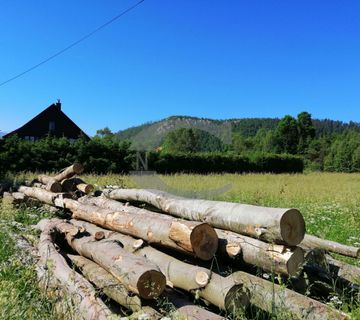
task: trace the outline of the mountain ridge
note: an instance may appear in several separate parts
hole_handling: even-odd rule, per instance
[[[232,140],[232,133],[238,133],[246,137],[255,136],[257,132],[261,129],[266,131],[275,129],[278,123],[282,119],[278,118],[244,118],[218,119],[203,118],[190,116],[175,115],[160,120],[148,122],[143,124],[118,131],[116,134],[120,139],[125,139],[131,141],[134,148],[140,150],[151,150],[160,146],[167,133],[178,128],[194,128],[205,131],[220,139],[226,144],[230,144]],[[338,134],[343,132],[347,129],[354,129],[360,132],[360,123],[350,121],[348,123],[336,120],[326,119],[313,119],[313,123],[315,127],[317,136],[328,134]]]

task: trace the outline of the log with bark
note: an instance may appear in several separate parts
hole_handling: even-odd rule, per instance
[[[83,203],[69,199],[64,200],[65,207],[71,210],[73,218],[84,220],[91,222],[104,227],[143,239],[149,242],[172,248],[188,254],[192,254],[201,259],[208,260],[214,256],[218,246],[218,238],[214,229],[206,223],[202,223],[178,219],[135,207],[123,205],[118,202],[109,200],[105,198],[95,197],[97,198],[82,198]],[[102,205],[112,209],[101,208],[92,204]]]
[[[193,293],[222,309],[230,311],[241,309],[248,304],[248,293],[244,291],[241,284],[237,283],[235,284],[231,277],[224,278],[214,273],[211,273],[208,269],[188,264],[159,251],[149,246],[146,246],[143,240],[139,239],[135,239],[129,236],[116,232],[106,230],[87,222],[72,219],[70,222],[77,227],[83,227],[92,235],[100,231],[104,233],[106,239],[119,241],[124,247],[124,249],[137,255],[145,257],[157,265],[166,277],[168,285]]]
[[[32,185],[33,187],[45,189],[45,190],[56,193],[62,192],[62,187],[60,183],[52,178],[44,175],[41,175],[37,177],[40,182],[34,182]]]
[[[291,276],[296,276],[301,270],[304,260],[304,253],[302,249],[298,247],[288,247],[283,245],[269,244],[256,239],[225,230],[215,229],[219,238],[219,254],[233,258],[238,258],[248,264],[256,266],[268,271],[285,274]]]
[[[54,193],[40,188],[21,186],[19,188],[19,192],[21,192],[27,196],[33,198],[37,199],[42,202],[50,205],[54,205],[60,207],[64,207],[63,202],[64,198],[68,198],[72,197],[68,194],[64,193]]]
[[[158,297],[164,289],[166,284],[166,279],[157,266],[145,258],[137,256],[123,249],[120,242],[113,240],[103,240],[97,241],[91,236],[85,234],[78,236],[77,228],[73,225],[67,222],[60,222],[56,224],[56,230],[65,235],[68,244],[78,253],[83,256],[92,260],[109,272],[121,282],[128,290],[137,294],[144,299],[153,299]]]
[[[3,195],[3,201],[5,201],[7,203],[17,205],[15,204],[20,204],[26,202],[28,199],[28,197],[24,194],[21,192],[11,192],[13,193],[8,192],[4,192]]]
[[[134,295],[125,288],[114,276],[94,262],[82,256],[68,254],[67,256],[77,268],[79,268],[83,275],[106,295],[112,299],[117,302],[122,306],[132,311],[137,311],[141,310],[142,305],[139,296]]]
[[[74,163],[74,164],[70,166],[65,168],[59,173],[55,176],[53,177],[55,180],[60,182],[65,179],[68,179],[72,177],[77,174],[79,174],[83,172],[84,168],[80,163]]]
[[[335,259],[328,255],[326,255],[326,260],[328,264],[330,269],[332,269],[332,272],[336,273],[336,275],[347,280],[348,281],[360,285],[360,267],[359,267],[352,265],[346,263]]]
[[[193,320],[226,320],[223,317],[213,313],[192,303],[187,299],[179,292],[173,289],[167,288],[163,295],[176,309],[175,311],[170,313],[171,317],[176,319]]]
[[[336,253],[342,255],[356,258],[360,258],[360,248],[351,246],[349,246],[336,242],[328,240],[325,240],[312,235],[306,234],[302,242],[301,241],[301,246],[311,249],[312,248],[318,248],[323,249],[330,252]]]
[[[250,293],[250,303],[258,307],[263,310],[276,314],[279,318],[290,319],[304,319],[321,320],[350,319],[348,315],[329,306],[320,302],[268,281],[247,273],[239,271],[232,274],[235,283],[237,282],[242,284]]]
[[[71,179],[66,179],[61,182],[62,188],[64,192],[74,192],[77,190],[78,190],[86,194],[91,193],[94,189],[93,185],[89,184],[88,184],[81,179],[79,178],[69,178]]]
[[[175,196],[158,190],[136,189],[104,189],[103,194],[111,199],[134,202],[144,202],[150,204],[166,213],[190,220],[206,222],[213,226],[218,228],[232,231],[271,242],[284,243],[292,246],[296,246],[303,240],[305,233],[305,225],[304,218],[298,210],[292,209],[272,208],[218,201],[191,199]]]
[[[55,279],[64,290],[74,299],[75,305],[78,309],[78,315],[81,318],[90,320],[91,319],[108,319],[112,314],[106,305],[97,296],[94,288],[89,282],[76,272],[69,267],[63,256],[59,253],[57,251],[54,244],[54,239],[56,227],[61,221],[42,220],[38,225],[38,227],[41,231],[40,240],[38,247],[40,258],[38,265],[38,274],[41,279],[42,283],[46,284],[50,279]]]

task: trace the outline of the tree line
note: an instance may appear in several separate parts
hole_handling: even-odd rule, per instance
[[[252,135],[244,134],[233,128],[231,143],[225,143],[219,138],[203,130],[192,128],[180,128],[169,132],[159,147],[148,154],[149,162],[149,169],[164,173],[187,172],[202,173],[219,172],[302,172],[304,167],[310,170],[346,172],[360,172],[360,134],[358,126],[350,126],[343,130],[333,131],[323,128],[320,134],[316,130],[313,120],[308,112],[300,112],[296,118],[288,115],[278,120],[275,127],[273,122],[266,128],[258,126]],[[0,140],[0,172],[39,171],[59,170],[76,161],[83,163],[87,172],[105,173],[109,172],[120,173],[126,173],[134,169],[134,164],[136,160],[136,151],[132,149],[130,141],[121,139],[106,128],[97,131],[97,135],[89,141],[81,138],[73,142],[65,138],[55,138],[50,136],[34,142],[23,140],[15,136]]]

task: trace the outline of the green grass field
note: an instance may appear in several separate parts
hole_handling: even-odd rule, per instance
[[[304,215],[308,233],[353,246],[360,246],[360,174],[309,173],[294,175],[251,174],[241,175],[231,174],[202,176],[198,175],[182,175],[147,177],[140,179],[129,176],[111,175],[83,175],[84,180],[97,186],[114,185],[129,187],[160,187],[166,190],[177,190],[181,193],[191,194],[195,197],[201,195],[212,199],[275,207],[291,207],[298,208]],[[36,277],[32,266],[25,267],[20,264],[14,244],[9,236],[9,226],[8,222],[15,221],[28,225],[35,223],[41,218],[49,214],[35,210],[29,218],[28,212],[22,209],[14,210],[2,207],[0,216],[0,319],[57,319],[54,313],[52,301],[45,299],[36,286]],[[354,301],[352,315],[353,319],[360,319],[360,300]],[[17,176],[17,182],[36,175],[30,173]],[[360,261],[349,258],[340,258],[348,262],[360,266]],[[15,227],[11,227],[12,231],[22,233]],[[225,186],[227,192],[218,192]]]

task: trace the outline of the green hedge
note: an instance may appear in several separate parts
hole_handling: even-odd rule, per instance
[[[89,141],[80,139],[72,143],[64,138],[47,138],[33,142],[22,140],[15,137],[0,140],[0,172],[41,171],[57,171],[77,161],[83,164],[86,172],[101,173],[127,173],[134,168],[135,152],[130,149],[130,142],[120,141],[116,137],[94,138]],[[149,169],[162,173],[168,174],[180,172],[189,173],[198,173],[202,174],[227,172],[231,173],[240,172],[272,172],[276,173],[289,172],[303,172],[303,162],[301,158],[290,155],[262,154],[246,156],[240,156],[235,154],[223,153],[174,154],[151,152],[148,157]]]
[[[111,172],[118,173],[126,173],[132,169],[132,165],[134,161],[134,152],[130,150],[130,143],[118,140],[115,138],[103,138],[95,137],[89,141],[81,139],[71,143],[67,138],[52,138],[50,137],[33,142],[22,140],[15,136],[5,139],[0,140],[0,172],[41,171],[57,171],[77,161],[83,164],[86,172],[103,173]]]
[[[296,156],[284,154],[264,154],[245,156],[230,154],[207,153],[193,154],[173,154],[155,153],[153,152],[149,154],[148,161],[149,169],[161,173],[170,174],[179,172],[188,173],[197,173],[201,174],[214,173],[234,173],[257,172],[286,173],[297,173],[303,171],[304,165],[302,158]]]

